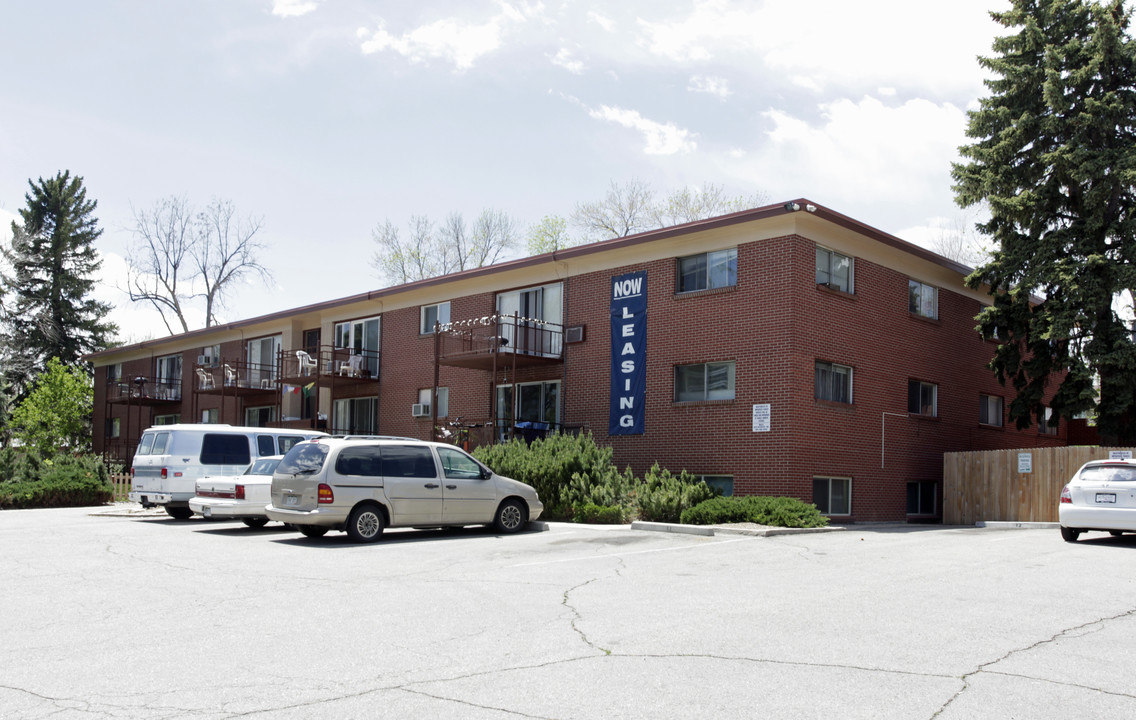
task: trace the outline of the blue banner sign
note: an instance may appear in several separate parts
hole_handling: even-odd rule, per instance
[[[610,311],[611,323],[611,389],[609,423],[609,435],[636,435],[645,433],[646,349],[647,272],[641,271],[613,277]]]

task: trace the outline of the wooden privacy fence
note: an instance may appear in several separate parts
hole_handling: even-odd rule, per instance
[[[1107,459],[1113,450],[1126,450],[1136,452],[1131,448],[1106,448],[1095,446],[1060,447],[944,453],[943,490],[943,523],[953,525],[972,525],[980,521],[1036,522],[1057,522],[1060,490],[1084,463],[1096,459]],[[1028,465],[1029,472],[1020,472]]]

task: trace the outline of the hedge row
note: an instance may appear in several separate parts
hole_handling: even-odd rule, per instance
[[[0,509],[70,507],[106,504],[113,500],[113,492],[106,467],[98,457],[61,455],[51,458],[42,458],[34,452],[18,452],[11,448],[0,450]]]

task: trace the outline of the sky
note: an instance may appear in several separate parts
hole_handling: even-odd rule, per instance
[[[387,220],[404,229],[415,214],[441,220],[455,211],[471,222],[484,208],[505,211],[524,229],[548,215],[570,216],[577,203],[601,199],[612,182],[644,181],[660,194],[713,182],[736,195],[762,194],[770,203],[803,197],[923,246],[967,217],[954,203],[949,168],[965,138],[967,114],[986,93],[976,56],[990,54],[994,36],[1006,33],[988,14],[1009,8],[1008,0],[903,1],[549,0],[374,1],[368,0],[37,0],[0,0],[0,237],[10,239],[9,223],[24,206],[29,181],[65,170],[82,177],[104,232],[96,244],[104,260],[96,296],[112,303],[123,342],[168,335],[157,314],[124,294],[134,215],[173,195],[202,207],[215,198],[232,201],[242,216],[258,218],[272,280],[237,286],[219,316],[234,321],[387,286],[372,265],[374,227]]]

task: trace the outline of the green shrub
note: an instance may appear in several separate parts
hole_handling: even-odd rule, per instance
[[[684,470],[677,477],[655,463],[645,476],[642,483],[637,489],[638,516],[640,520],[659,522],[679,522],[684,511],[716,496],[718,492]]]
[[[571,435],[555,433],[527,444],[517,438],[509,442],[475,448],[473,455],[497,473],[528,484],[536,490],[545,506],[544,518],[571,520],[575,514],[574,508],[588,504],[631,508],[634,479],[629,470],[620,474],[612,462],[612,448],[598,446],[590,433]]]
[[[601,506],[589,503],[575,508],[573,521],[578,523],[597,524],[620,524],[624,522],[624,508],[617,506]]]
[[[6,473],[0,485],[0,509],[88,506],[111,502],[113,494],[106,468],[98,457],[92,455],[72,456],[64,454],[43,460],[34,451],[14,452],[2,451],[0,455],[0,472]]]
[[[828,518],[822,515],[815,506],[794,498],[759,496],[719,497],[703,502],[682,512],[680,521],[685,524],[706,525],[741,522],[748,522],[770,526],[800,528],[825,527],[828,523]]]

